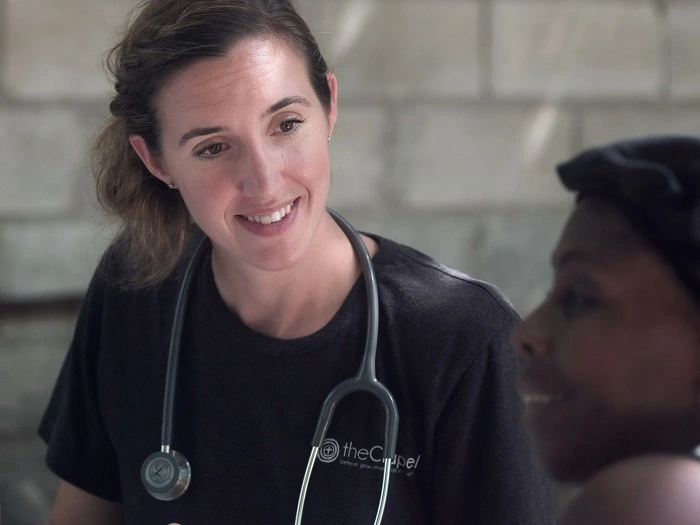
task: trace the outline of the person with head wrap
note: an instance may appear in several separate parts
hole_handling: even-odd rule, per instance
[[[576,193],[576,205],[553,252],[554,284],[547,298],[515,329],[514,344],[523,361],[518,387],[526,406],[524,416],[538,453],[551,475],[561,481],[583,484],[564,513],[562,525],[700,524],[700,460],[695,452],[700,442],[700,181],[700,138],[685,136],[654,136],[619,142],[589,150],[558,166],[559,177],[567,189]]]

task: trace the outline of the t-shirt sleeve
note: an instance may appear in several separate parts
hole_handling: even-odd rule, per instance
[[[512,525],[542,525],[554,523],[550,485],[544,472],[534,458],[521,418],[521,402],[515,387],[517,361],[510,345],[510,329],[506,328],[496,335],[486,349],[476,355],[459,381],[441,418],[437,429],[436,442],[432,525],[462,523]]]
[[[88,289],[76,326],[74,337],[60,372],[47,408],[40,423],[39,434],[48,446],[46,458],[47,465],[60,478],[96,496],[113,501],[122,501],[118,464],[115,451],[111,443],[101,415],[97,383],[104,293],[100,277],[94,276]]]

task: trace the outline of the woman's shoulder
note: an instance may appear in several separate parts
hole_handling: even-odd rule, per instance
[[[171,274],[160,280],[149,283],[134,282],[132,277],[137,268],[138,260],[134,259],[130,250],[129,240],[123,237],[116,236],[104,251],[93,273],[87,292],[86,299],[115,301],[122,302],[138,302],[155,297],[159,297],[163,300],[169,300],[174,293],[182,276],[190,248],[189,244]]]
[[[397,294],[406,294],[411,301],[403,304],[414,304],[422,308],[450,311],[453,317],[469,314],[470,318],[482,316],[492,321],[500,320],[509,325],[518,319],[518,315],[505,295],[493,284],[473,277],[464,272],[447,266],[439,262],[432,257],[414,248],[378,235],[371,235],[379,243],[379,249],[374,258],[380,284]]]
[[[700,523],[700,461],[691,456],[658,454],[634,457],[617,463],[603,470],[587,481],[568,507],[560,525],[688,525]]]

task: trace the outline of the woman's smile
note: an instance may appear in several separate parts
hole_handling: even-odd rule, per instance
[[[257,215],[246,215],[245,217],[247,221],[260,223],[264,225],[267,225],[278,222],[291,212],[291,203],[277,210],[268,215],[267,214]]]
[[[280,235],[286,232],[293,226],[298,210],[298,204],[301,198],[296,198],[292,203],[280,206],[278,209],[270,213],[263,213],[252,215],[237,215],[235,218],[238,224],[249,232],[255,235],[268,237],[272,237]]]

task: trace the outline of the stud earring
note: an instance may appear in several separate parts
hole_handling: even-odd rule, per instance
[[[172,190],[176,188],[175,187],[172,183],[168,183],[168,188]]]

